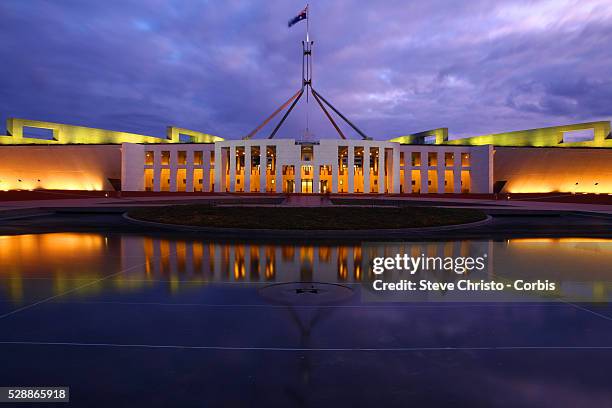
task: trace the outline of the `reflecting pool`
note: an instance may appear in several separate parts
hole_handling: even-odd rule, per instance
[[[146,404],[152,406],[248,405],[253,401],[270,406],[374,405],[384,400],[389,405],[425,404],[571,406],[611,406],[609,378],[604,369],[612,364],[612,240],[573,238],[381,243],[359,242],[300,243],[247,241],[235,243],[162,235],[75,233],[0,236],[0,385],[70,385],[72,401],[102,406]],[[364,298],[374,278],[371,259],[399,254],[451,258],[486,255],[486,266],[470,278],[549,280],[559,284],[554,293],[500,298],[454,297],[444,293],[432,298]],[[430,276],[441,281],[460,278],[434,273]]]

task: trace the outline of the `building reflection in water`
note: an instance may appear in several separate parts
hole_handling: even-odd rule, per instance
[[[427,256],[460,257],[488,254],[488,276],[495,274],[502,276],[589,282],[592,286],[590,296],[595,300],[607,299],[610,292],[609,277],[602,265],[610,265],[612,258],[612,240],[580,239],[573,238],[499,241],[468,241],[380,243],[363,243],[328,245],[238,243],[234,244],[217,242],[115,234],[54,233],[50,234],[6,236],[0,237],[0,295],[16,303],[23,303],[46,296],[59,294],[79,288],[74,294],[88,296],[107,290],[126,291],[140,290],[156,284],[168,283],[168,288],[171,293],[217,282],[280,282],[311,281],[353,283],[369,280],[372,276],[370,261],[374,256],[392,257],[399,253],[416,257],[422,254]]]

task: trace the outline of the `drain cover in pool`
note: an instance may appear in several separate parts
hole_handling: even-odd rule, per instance
[[[274,284],[264,287],[259,290],[260,295],[269,302],[274,303],[290,305],[317,305],[341,302],[347,300],[353,295],[354,291],[349,287],[339,284],[316,282],[290,282]]]

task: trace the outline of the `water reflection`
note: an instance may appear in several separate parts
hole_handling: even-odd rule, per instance
[[[63,293],[76,288],[81,295],[95,294],[105,290],[132,291],[149,287],[157,282],[169,282],[168,288],[174,294],[185,288],[191,288],[217,282],[277,282],[310,281],[352,283],[365,281],[372,278],[370,263],[373,256],[393,256],[398,253],[406,253],[414,257],[424,254],[428,256],[459,257],[488,253],[487,275],[534,278],[586,283],[585,300],[606,300],[611,292],[609,266],[612,262],[612,240],[567,238],[551,239],[516,239],[498,242],[488,241],[458,241],[415,243],[363,243],[328,245],[233,243],[118,234],[54,233],[50,234],[6,236],[0,237],[0,295],[16,303],[25,302],[28,297]]]

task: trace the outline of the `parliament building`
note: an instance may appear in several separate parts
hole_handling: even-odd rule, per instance
[[[245,139],[229,140],[184,128],[168,127],[166,138],[40,121],[8,118],[6,135],[0,135],[0,190],[91,190],[189,193],[193,192],[272,193],[421,194],[562,193],[593,193],[612,194],[612,139],[608,120],[455,139],[448,139],[448,129],[440,128],[386,140],[322,139],[314,143],[290,139]]]

